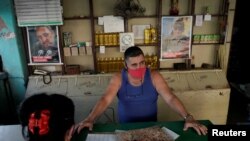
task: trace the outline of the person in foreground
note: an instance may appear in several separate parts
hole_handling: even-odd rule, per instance
[[[48,95],[44,93],[40,93],[29,97],[22,102],[19,108],[19,117],[22,128],[22,134],[24,138],[28,141],[70,141],[74,128],[74,110],[75,108],[72,100],[63,95],[55,94]]]
[[[118,117],[120,123],[137,122],[157,121],[157,103],[158,95],[161,95],[165,102],[185,120],[184,131],[191,127],[200,135],[207,135],[207,127],[203,125],[198,123],[188,112],[185,108],[182,103],[170,90],[166,82],[162,76],[158,71],[150,71],[150,69],[146,67],[144,55],[141,49],[136,46],[132,46],[127,49],[124,54],[125,62],[125,67],[121,73],[114,74],[104,94],[101,98],[97,103],[92,111],[87,117],[76,126],[78,133],[84,128],[86,127],[92,130],[94,123],[98,116],[102,114],[111,103],[114,99],[116,95],[119,99],[118,106]]]

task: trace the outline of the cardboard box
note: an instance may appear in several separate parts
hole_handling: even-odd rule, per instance
[[[66,65],[65,68],[66,74],[72,75],[75,74],[80,74],[80,65]]]
[[[82,55],[86,55],[85,47],[80,47],[79,50],[79,55],[84,56]]]
[[[78,56],[79,55],[78,51],[78,47],[71,47],[71,52],[72,56]]]
[[[64,52],[64,56],[71,56],[71,49],[69,47],[65,47],[63,48]]]

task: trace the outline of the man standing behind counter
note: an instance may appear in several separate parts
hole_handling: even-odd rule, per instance
[[[98,116],[100,116],[112,102],[116,95],[119,99],[118,106],[118,117],[120,123],[137,122],[157,121],[157,103],[158,95],[161,95],[165,102],[185,120],[184,130],[186,130],[190,127],[194,128],[199,135],[204,134],[202,135],[207,135],[207,127],[203,125],[198,123],[187,111],[180,100],[172,93],[166,82],[162,76],[158,71],[153,71],[146,67],[144,55],[141,49],[136,46],[132,46],[126,50],[124,54],[125,62],[125,67],[121,73],[116,73],[112,78],[109,85],[106,90],[104,94],[101,98],[97,103],[92,111],[88,116],[88,117],[78,124],[78,134],[84,127],[88,127],[91,131],[94,123]]]

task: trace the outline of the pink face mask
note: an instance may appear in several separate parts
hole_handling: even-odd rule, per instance
[[[128,69],[128,73],[133,77],[135,78],[142,79],[144,76],[146,71],[146,67],[141,67],[143,68],[133,69]]]

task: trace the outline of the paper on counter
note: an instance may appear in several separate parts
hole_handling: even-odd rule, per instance
[[[175,140],[180,136],[178,134],[169,129],[165,127],[162,127],[162,128],[164,131],[165,132],[170,135],[170,137],[174,140]]]
[[[0,128],[0,141],[25,141],[25,139],[23,138],[21,130],[22,130],[22,129],[21,125],[1,125]]]
[[[95,133],[93,134],[88,134],[86,141],[117,141],[117,137],[116,134],[104,134],[106,133],[102,134],[98,133],[99,134]]]
[[[88,134],[86,141],[117,141],[117,135],[115,134],[107,133],[109,134],[105,133],[107,134],[103,133],[94,133],[92,134]],[[165,127],[162,127],[162,130],[166,133],[174,140],[175,140],[180,136],[171,130]],[[115,132],[123,132],[126,130],[115,130]]]
[[[165,133],[169,135],[171,139],[175,140],[180,136],[178,134],[169,129],[165,127],[162,127],[162,129]],[[115,132],[123,132],[126,130],[115,130]]]

